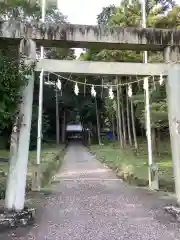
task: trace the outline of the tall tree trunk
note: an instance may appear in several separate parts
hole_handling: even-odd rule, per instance
[[[124,145],[126,145],[126,126],[125,121],[124,106],[123,98],[122,89],[120,85],[120,94],[121,98],[120,96],[121,102],[121,109],[122,123],[122,129],[123,135]]]
[[[100,128],[99,117],[98,111],[97,100],[95,96],[95,100],[96,114],[97,128],[98,142],[100,146],[101,144]]]
[[[156,152],[159,157],[160,155],[160,153],[159,148],[161,139],[160,136],[160,129],[159,128],[155,129],[157,130],[156,143]]]
[[[160,138],[159,129],[155,128],[152,128],[151,130],[152,134],[151,132],[152,138],[152,152],[154,156],[157,155],[158,157],[159,153],[159,148],[158,150],[159,146]]]
[[[128,137],[130,146],[132,146],[132,138],[131,133],[130,120],[129,105],[128,89],[128,86],[126,86],[126,108],[127,112],[126,110],[127,114],[127,121],[128,133]]]
[[[58,94],[58,90],[56,85],[56,141],[57,147],[59,145],[60,141],[59,137],[60,139],[60,133],[59,126],[60,128],[59,123],[59,105]]]
[[[65,139],[66,127],[66,113],[64,110],[63,118],[62,131],[62,143],[65,143]]]
[[[120,96],[119,91],[119,87],[117,84],[117,106],[118,120],[119,134],[119,136],[120,146],[123,147],[123,142],[122,129],[121,118],[120,103]]]
[[[117,140],[120,141],[120,136],[119,123],[118,112],[118,108],[116,103],[116,128]]]
[[[135,124],[134,113],[134,109],[132,99],[130,99],[131,111],[131,117],[132,125],[133,135],[134,145],[135,149],[138,149],[137,139],[136,132]]]
[[[151,128],[151,132],[152,146],[152,152],[154,156],[156,152],[156,131],[154,127]]]
[[[113,140],[117,139],[115,137],[115,131],[114,118],[113,113],[111,117],[112,126]]]
[[[143,128],[141,127],[140,131],[141,129],[141,134],[142,138],[145,137],[145,133],[144,135],[145,132]]]
[[[91,145],[91,133],[89,128],[88,133],[88,145]]]

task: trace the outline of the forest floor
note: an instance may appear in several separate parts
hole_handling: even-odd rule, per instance
[[[122,178],[130,183],[140,186],[148,186],[148,163],[147,142],[140,139],[139,144],[139,149],[137,153],[131,148],[127,146],[123,150],[119,146],[119,142],[113,142],[105,144],[101,146],[97,145],[92,145],[90,148],[91,152],[95,154],[98,159],[112,169],[115,170],[118,177]],[[153,161],[158,165],[159,171],[159,175],[160,189],[167,191],[174,192],[174,187],[172,163],[170,148],[170,143],[164,140],[159,146],[158,153],[154,157]]]

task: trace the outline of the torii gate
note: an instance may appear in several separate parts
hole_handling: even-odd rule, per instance
[[[114,49],[142,51],[144,50],[159,51],[164,51],[166,65],[160,64],[137,64],[133,63],[137,68],[134,73],[132,63],[97,63],[104,67],[104,72],[111,75],[112,71],[109,69],[108,64],[115,69],[113,75],[142,75],[158,75],[164,72],[168,77],[166,82],[168,106],[169,122],[171,141],[172,154],[174,169],[176,193],[178,203],[180,203],[180,127],[180,84],[179,77],[180,73],[179,58],[180,34],[180,30],[156,29],[148,29],[128,28],[110,27],[75,25],[68,24],[64,25],[51,25],[39,23],[25,23],[13,21],[15,22],[1,22],[0,27],[0,41],[6,44],[19,44],[22,39],[32,39],[26,43],[30,43],[28,57],[32,58],[31,54],[35,51],[35,43],[47,47],[87,48]],[[24,206],[26,176],[17,177],[19,173],[26,173],[27,169],[28,155],[28,150],[29,142],[27,137],[30,133],[30,128],[32,104],[27,107],[22,107],[21,112],[25,120],[24,125],[20,127],[19,139],[23,144],[24,148],[18,148],[18,154],[17,163],[14,170],[17,172],[16,176],[10,174],[10,182],[17,182],[13,196],[7,196],[6,206],[10,208],[15,207],[16,210],[21,210]],[[106,75],[102,71],[98,70],[95,63],[79,63],[74,61],[65,63],[64,61],[46,60],[41,60],[36,67],[37,72],[42,66],[46,66],[45,70],[52,69],[52,64],[54,64],[54,69],[64,72],[72,72],[75,65],[77,68],[74,72],[79,73],[83,73],[81,64],[86,69],[86,73]],[[27,103],[29,99],[27,95],[31,96],[32,103],[33,81],[29,81],[29,83],[24,94],[24,102]],[[68,68],[65,69],[65,64]]]

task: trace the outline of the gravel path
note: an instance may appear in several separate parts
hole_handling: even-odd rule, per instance
[[[110,170],[106,168],[89,153],[84,146],[77,145],[73,145],[68,148],[60,173],[55,176],[56,186],[56,193],[46,198],[41,219],[40,224],[35,226],[26,234],[13,238],[5,238],[8,239],[14,239],[57,240],[116,240],[120,239],[125,240],[172,240],[180,239],[180,231],[179,224],[168,215],[163,212],[162,207],[167,202],[158,195],[151,194],[146,190],[128,186],[116,178]]]

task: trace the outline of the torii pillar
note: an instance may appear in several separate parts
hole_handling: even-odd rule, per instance
[[[32,107],[33,102],[34,80],[34,73],[30,74],[32,75],[27,76],[27,83],[21,90],[21,97],[19,105],[15,123],[13,127],[11,138],[10,155],[10,164],[7,184],[6,191],[5,202],[5,206],[8,210],[12,210],[19,211],[23,210],[25,201],[25,194],[27,171],[29,151],[30,133],[31,129]],[[27,56],[31,60],[36,58],[36,45],[34,41],[30,40],[21,40],[20,48],[20,52]]]
[[[166,63],[172,63],[172,65],[168,72],[168,75],[166,83],[167,100],[168,108],[169,129],[170,133],[171,149],[172,154],[173,170],[176,196],[178,205],[180,206],[180,64],[178,64],[178,61],[180,61],[180,51],[179,47],[172,47],[172,46],[165,49],[165,59]]]

